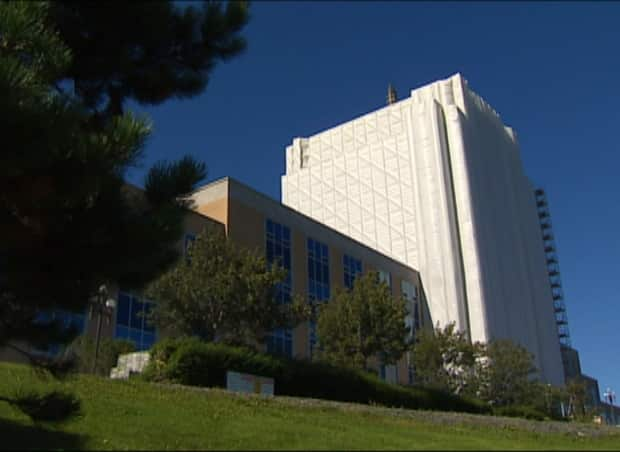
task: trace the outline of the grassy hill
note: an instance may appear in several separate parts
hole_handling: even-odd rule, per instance
[[[83,415],[55,428],[33,424],[27,417],[5,403],[0,403],[0,449],[32,448],[93,449],[421,449],[559,449],[567,450],[620,449],[620,433],[613,429],[580,424],[530,422],[524,420],[462,414],[400,410],[286,397],[270,399],[258,396],[232,394],[222,390],[210,390],[149,384],[139,381],[115,381],[89,376],[78,376],[64,383],[42,381],[27,367],[0,363],[0,396],[9,396],[16,391],[40,387],[59,387],[75,391],[83,401]]]

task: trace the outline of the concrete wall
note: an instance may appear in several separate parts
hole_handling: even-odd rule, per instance
[[[458,329],[467,331],[475,342],[507,337],[523,345],[535,355],[537,366],[545,380],[557,384],[563,383],[562,367],[542,244],[532,188],[524,172],[514,131],[503,125],[497,113],[468,87],[464,79],[459,74],[412,91],[410,97],[308,138],[296,138],[286,150],[286,173],[282,178],[283,203],[419,270],[426,289],[433,320],[443,324],[454,321]]]

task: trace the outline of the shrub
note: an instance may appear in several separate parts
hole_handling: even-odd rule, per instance
[[[259,353],[249,349],[232,347],[221,344],[205,343],[195,338],[165,339],[155,345],[151,352],[151,359],[143,376],[149,381],[167,381],[190,385],[210,387],[226,387],[226,374],[228,370],[275,378],[275,395],[296,396],[359,403],[373,403],[394,407],[485,413],[490,411],[488,406],[479,401],[467,399],[434,389],[399,386],[383,382],[377,376],[351,368],[339,367],[326,363],[287,359]]]
[[[547,415],[543,412],[539,410],[534,407],[525,405],[510,405],[506,406],[498,407],[493,410],[494,414],[498,416],[517,417],[533,420],[543,421],[549,419]]]
[[[111,368],[117,365],[118,356],[122,354],[134,352],[136,347],[132,341],[106,338],[101,338],[99,348],[95,373],[99,375],[109,376]],[[80,336],[71,345],[70,350],[76,354],[78,359],[78,371],[85,373],[91,373],[95,349],[95,339],[85,336]]]
[[[17,393],[13,399],[3,398],[3,400],[9,403],[27,415],[35,422],[54,422],[58,423],[66,421],[80,414],[81,412],[81,400],[74,394],[57,390],[50,391],[52,392],[43,393],[32,391]]]

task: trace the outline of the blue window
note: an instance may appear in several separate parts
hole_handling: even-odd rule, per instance
[[[362,273],[362,267],[361,260],[355,258],[345,254],[343,257],[344,279],[344,286],[349,289],[352,289],[355,280],[357,276]]]
[[[327,245],[308,237],[307,242],[308,289],[308,298],[311,303],[319,302],[328,300],[330,296],[329,261],[329,254]],[[309,336],[310,355],[311,357],[316,343],[316,322],[309,322]]]
[[[291,271],[291,233],[288,227],[268,219],[266,223],[266,259],[269,265],[276,264],[288,271],[285,280],[278,284],[276,288],[276,301],[280,304],[291,303],[292,280]],[[268,334],[265,340],[268,353],[281,354],[288,356],[292,356],[292,329],[276,329]]]
[[[137,350],[149,350],[156,340],[155,328],[148,322],[147,317],[152,307],[151,302],[125,292],[119,292],[116,319],[115,338],[126,339],[134,342]]]
[[[35,322],[45,324],[54,321],[59,321],[64,329],[74,328],[78,335],[83,333],[85,329],[86,320],[86,315],[59,309],[44,311],[39,312],[36,317]],[[62,345],[60,344],[50,344],[44,349],[39,350],[53,356],[61,351]]]
[[[416,331],[420,329],[420,309],[418,301],[418,294],[417,287],[409,281],[403,280],[401,283],[401,287],[402,295],[406,302],[407,310],[407,315],[405,319],[406,325],[410,333],[409,339],[412,340],[415,338]]]
[[[267,353],[275,354],[279,354],[291,357],[292,355],[292,330],[283,328],[277,328],[268,335],[266,339]]]
[[[380,282],[384,282],[391,290],[391,273],[383,270],[380,270],[378,274],[379,280]]]
[[[189,261],[189,250],[196,238],[194,234],[188,233],[185,234],[184,242],[184,246],[183,253],[185,258]]]

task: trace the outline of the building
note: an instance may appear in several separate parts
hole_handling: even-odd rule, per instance
[[[533,184],[525,174],[515,133],[483,99],[471,91],[460,73],[411,91],[408,98],[397,101],[393,91],[387,106],[306,138],[295,138],[286,151],[286,172],[282,179],[282,200],[284,204],[419,271],[423,280],[433,324],[455,322],[457,328],[466,331],[472,340],[486,342],[495,338],[507,338],[521,344],[534,354],[536,365],[545,381],[555,384],[564,383],[562,361]]]
[[[185,217],[184,234],[178,245],[183,250],[205,228],[222,228],[230,240],[262,255],[271,263],[278,258],[289,273],[279,292],[285,303],[295,293],[309,300],[326,300],[337,287],[351,287],[357,275],[370,271],[378,272],[380,279],[389,286],[394,296],[404,296],[408,303],[409,314],[405,322],[414,330],[432,326],[430,315],[419,273],[410,267],[387,256],[258,192],[232,178],[223,178],[199,188],[191,195],[194,205]],[[144,320],[153,302],[120,287],[109,287],[109,295],[117,301],[114,311],[102,322],[101,337],[124,339],[134,342],[138,351],[149,349],[161,335]],[[311,358],[316,339],[316,324],[304,323],[293,329],[281,329],[271,332],[263,346],[265,351],[297,358]],[[397,366],[385,366],[378,362],[374,363],[380,375],[387,381],[408,384],[414,380],[409,356],[405,356]],[[95,337],[98,320],[97,315],[54,312],[51,316],[62,317],[67,324],[74,323],[84,334]],[[4,349],[0,354],[1,359],[19,361],[21,357]]]
[[[406,322],[414,329],[432,326],[429,311],[419,273],[410,267],[270,198],[231,178],[224,178],[196,190],[192,197],[197,212],[223,224],[229,240],[265,255],[269,262],[279,257],[290,276],[284,286],[285,292],[300,294],[310,300],[327,300],[336,287],[351,287],[357,274],[375,270],[391,289],[394,296],[403,295],[408,302],[410,314]],[[301,324],[293,330],[277,330],[269,337],[266,344],[267,351],[281,353],[299,358],[310,358],[316,338],[314,324]],[[389,381],[405,383],[411,382],[410,368],[406,356],[398,366],[380,366],[380,373]]]

